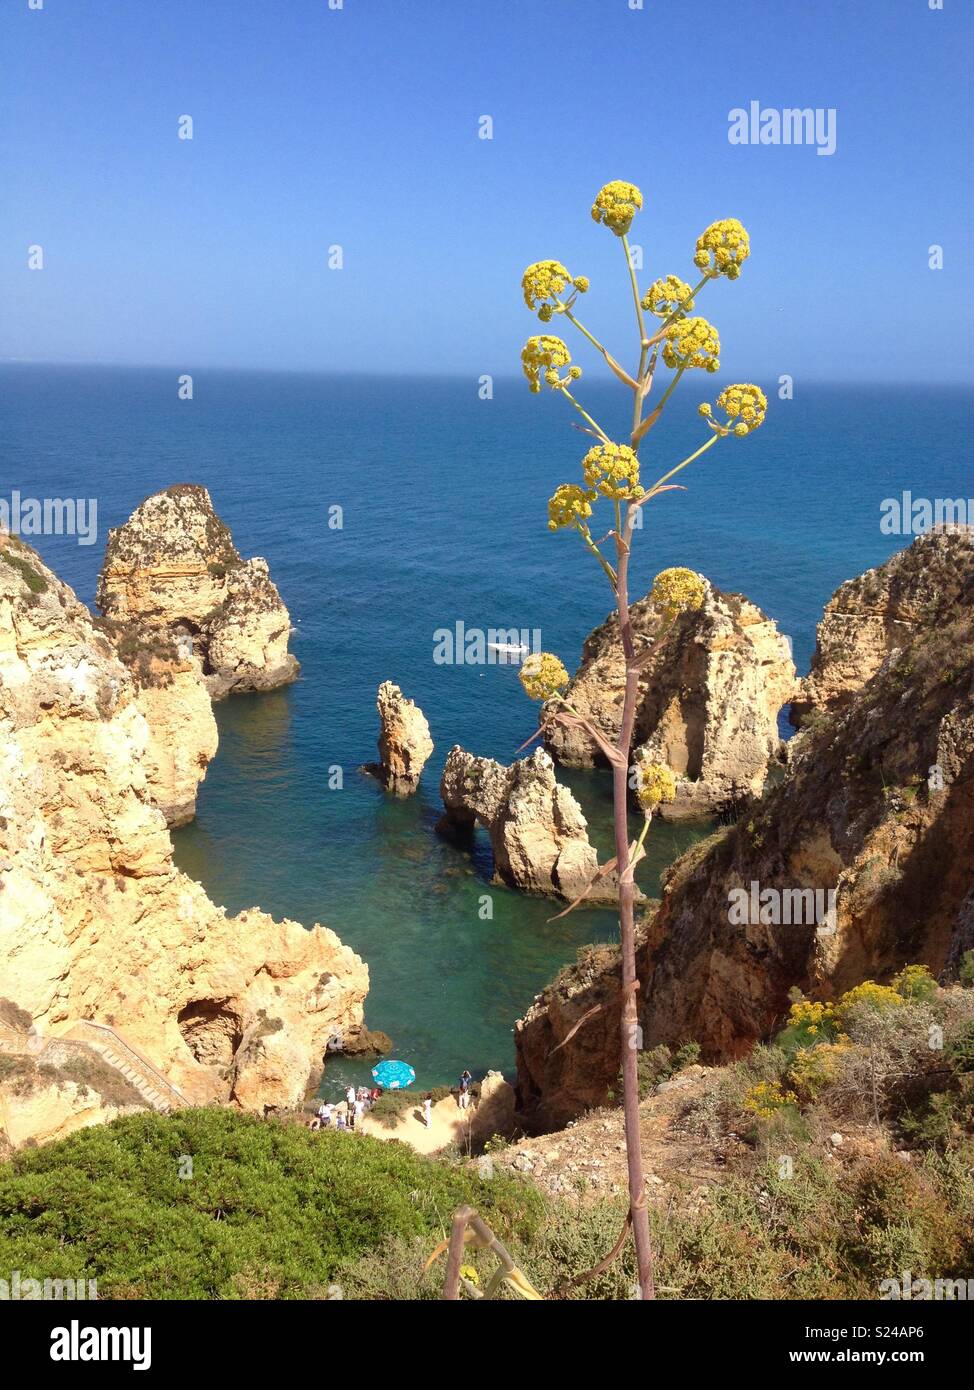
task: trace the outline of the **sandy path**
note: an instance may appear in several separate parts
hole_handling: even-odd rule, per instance
[[[422,1105],[420,1099],[406,1111],[395,1128],[389,1128],[366,1114],[358,1126],[362,1132],[383,1140],[397,1139],[407,1143],[420,1153],[429,1154],[442,1149],[455,1142],[461,1142],[467,1137],[468,1127],[476,1112],[473,1104],[466,1110],[460,1110],[454,1096],[444,1098],[432,1106],[431,1126],[428,1130],[422,1120]]]

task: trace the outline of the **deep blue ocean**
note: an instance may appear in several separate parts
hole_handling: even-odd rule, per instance
[[[493,399],[479,399],[477,380],[346,377],[197,371],[192,402],[178,400],[175,369],[0,367],[1,496],[97,498],[99,540],[86,548],[70,536],[26,537],[90,605],[109,527],[123,523],[144,496],[179,481],[207,485],[243,556],[265,555],[297,630],[291,647],[303,666],[301,682],[283,692],[235,698],[218,706],[221,747],[200,793],[197,821],[174,834],[178,863],[232,912],[257,904],[275,915],[328,924],[369,962],[372,980],[366,1021],[389,1032],[424,1086],[455,1080],[462,1067],[513,1069],[513,1021],[581,943],[613,938],[616,920],[605,910],[580,910],[553,924],[549,902],[490,886],[490,851],[481,843],[473,858],[437,838],[439,771],[452,744],[507,761],[536,725],[513,666],[436,665],[432,633],[443,627],[541,629],[543,644],[574,670],[584,636],[608,613],[610,596],[603,574],[574,537],[546,530],[546,500],[558,482],[575,480],[588,440],[572,428],[571,407],[547,393],[531,397],[522,379],[495,380]],[[928,498],[973,496],[969,443],[974,391],[920,387],[832,386],[798,383],[793,401],[781,401],[770,383],[768,422],[755,436],[721,442],[682,475],[688,491],[667,493],[649,508],[632,563],[632,593],[641,595],[664,566],[687,565],[761,605],[792,638],[799,671],[806,671],[823,605],[836,586],[909,542],[880,532],[880,503],[905,491]],[[376,689],[383,679],[394,679],[425,710],[437,746],[415,798],[394,801],[357,768],[376,756]],[[642,450],[644,482],[678,462],[707,438],[695,406],[715,394],[712,379],[690,373]],[[614,382],[581,382],[578,395],[610,434],[624,439],[632,397]],[[566,774],[586,809],[596,844],[610,843],[611,800],[606,776]],[[655,825],[641,886],[652,895],[659,869],[706,829]],[[327,1072],[326,1090],[358,1070],[342,1062]],[[494,917],[481,919],[481,897],[490,892]],[[331,768],[343,769],[342,789],[328,787]],[[332,507],[342,508],[342,529],[328,527]]]

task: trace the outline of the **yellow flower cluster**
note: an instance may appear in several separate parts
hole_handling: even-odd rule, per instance
[[[841,996],[836,1006],[836,1012],[842,1021],[846,1022],[850,1011],[861,1005],[878,1013],[884,1013],[903,1006],[905,1000],[894,988],[881,985],[873,981],[865,981]]]
[[[587,520],[592,514],[592,504],[597,494],[576,484],[562,484],[557,487],[548,504],[548,528],[553,531],[567,527],[576,527],[582,531],[587,531]]]
[[[523,662],[519,675],[523,688],[531,699],[545,701],[569,683],[569,675],[561,660],[551,653],[530,654]]]
[[[829,1029],[838,1022],[832,1004],[803,999],[791,1005],[788,1020],[788,1026],[802,1029],[810,1035],[815,1035],[823,1028]]]
[[[739,276],[742,263],[751,253],[748,233],[738,219],[721,219],[711,224],[697,240],[694,261],[698,267],[709,272],[711,276],[725,275],[732,280]]]
[[[716,328],[704,318],[698,316],[676,321],[666,331],[666,340],[663,346],[663,359],[666,366],[672,369],[703,368],[712,373],[719,369],[720,340]]]
[[[673,772],[666,764],[642,761],[636,764],[636,785],[637,795],[641,805],[647,810],[652,811],[661,803],[673,801],[676,793],[676,782]]]
[[[628,182],[618,180],[607,183],[599,192],[591,210],[593,220],[606,226],[615,234],[621,237],[629,231],[635,213],[643,207],[643,197],[638,187]]]
[[[798,1051],[789,1070],[789,1078],[799,1094],[814,1102],[820,1092],[837,1080],[843,1057],[851,1051],[851,1044],[847,1040],[831,1043],[821,1043]]]
[[[662,571],[656,578],[649,597],[661,616],[671,621],[683,611],[696,611],[702,606],[706,591],[706,580],[699,574],[686,568],[676,567]]]
[[[694,308],[691,287],[677,276],[670,275],[654,281],[641,301],[642,308],[663,319],[676,315],[683,317]]]
[[[706,418],[711,428],[724,437],[731,433],[742,438],[759,427],[764,422],[767,408],[767,398],[760,388],[752,384],[736,384],[726,387],[719,395],[715,404],[727,414],[726,423],[721,424],[712,418],[712,409],[708,403],[704,403],[698,408],[701,415]]]
[[[797,1098],[793,1092],[783,1090],[780,1082],[760,1082],[749,1089],[744,1098],[744,1108],[762,1119],[769,1119],[779,1110],[788,1105],[796,1105]]]
[[[538,311],[539,317],[544,321],[549,321],[554,313],[563,311],[556,301],[570,284],[580,293],[586,293],[589,287],[589,279],[584,276],[573,277],[564,265],[554,260],[545,260],[528,266],[523,275],[521,284],[525,303],[529,309]]]
[[[541,390],[541,375],[543,371],[545,380],[552,388],[564,384],[556,368],[568,366],[571,362],[571,353],[562,339],[551,335],[537,335],[529,338],[521,352],[522,369],[529,382],[530,390],[536,393]],[[569,367],[568,375],[564,380],[575,379],[581,375],[581,368]]]
[[[588,488],[595,489],[604,496],[618,500],[629,500],[643,495],[643,490],[639,485],[639,463],[636,453],[628,445],[604,444],[593,446],[586,454],[582,464],[584,481]]]

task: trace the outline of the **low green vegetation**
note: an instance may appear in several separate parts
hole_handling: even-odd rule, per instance
[[[534,1285],[549,1299],[630,1299],[636,1282],[630,1247],[594,1280],[583,1278],[613,1248],[627,1208],[623,1192],[602,1196],[582,1181],[560,1197],[544,1195],[531,1178],[505,1168],[505,1145],[494,1142],[477,1162],[422,1158],[404,1144],[307,1128],[217,1108],[131,1116],[38,1149],[24,1150],[0,1166],[0,1266],[37,1278],[97,1278],[101,1298],[330,1298],[382,1300],[439,1298],[444,1262],[423,1269],[458,1206],[468,1202],[483,1215]],[[796,998],[779,1036],[732,1066],[698,1071],[666,1123],[714,1174],[706,1184],[684,1174],[680,1161],[658,1171],[666,1181],[665,1199],[651,1204],[658,1293],[662,1299],[876,1299],[884,1278],[968,1279],[974,1261],[974,989],[940,989],[923,967],[907,967],[887,986],[867,981],[830,1003]],[[647,1091],[696,1060],[691,1045],[646,1052],[640,1080]],[[495,1266],[493,1255],[467,1251],[466,1277],[484,1286]],[[402,1093],[384,1102],[390,1124],[420,1097]],[[603,1131],[594,1117],[593,1146]]]
[[[498,1175],[486,1182],[467,1169],[424,1160],[404,1145],[358,1136],[310,1132],[302,1126],[261,1120],[218,1107],[179,1112],[173,1116],[137,1115],[81,1131],[62,1141],[19,1153],[0,1167],[0,1268],[20,1271],[23,1278],[97,1278],[100,1297],[204,1299],[326,1297],[329,1283],[342,1283],[343,1270],[390,1239],[418,1240],[428,1254],[448,1230],[452,1211],[465,1201],[475,1205],[503,1238],[530,1241],[544,1216],[541,1198],[518,1180]]]
[[[49,586],[47,580],[42,573],[33,567],[25,557],[15,553],[8,544],[0,546],[0,557],[6,564],[17,572],[24,581],[32,594],[37,595],[46,592]]]

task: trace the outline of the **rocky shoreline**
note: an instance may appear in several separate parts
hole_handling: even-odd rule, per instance
[[[260,1112],[297,1105],[337,1035],[371,1046],[363,1023],[368,967],[328,929],[275,921],[255,908],[231,918],[173,865],[169,829],[194,815],[196,791],[217,746],[212,700],[291,682],[299,669],[287,649],[291,621],[263,560],[242,561],[204,488],[180,484],[146,500],[111,537],[97,593],[104,617],[94,618],[23,541],[0,535],[0,858],[3,914],[0,996],[48,1047],[90,1022],[110,1029],[194,1104],[216,1101]],[[685,615],[641,673],[636,746],[678,774],[674,819],[722,813],[727,823],[666,870],[662,900],[642,905],[637,959],[644,1047],[695,1042],[708,1063],[734,1059],[779,1027],[794,989],[822,998],[920,961],[945,982],[974,943],[971,872],[974,861],[974,642],[970,631],[974,554],[968,535],[923,536],[884,565],[842,585],[824,612],[809,676],[797,682],[788,646],[771,620],[746,599],[708,587],[701,610]],[[440,832],[463,844],[478,824],[489,834],[497,883],[567,901],[613,902],[617,890],[611,866],[600,865],[580,808],[555,767],[597,765],[600,750],[576,724],[548,728],[547,746],[506,766],[454,746],[442,771]],[[607,1100],[619,1071],[619,962],[613,947],[597,947],[562,972],[516,1023],[518,1124],[554,1129]],[[388,680],[378,691],[380,763],[369,768],[394,795],[414,794],[434,744],[426,716]],[[611,618],[588,637],[567,698],[608,740],[616,735],[622,666],[617,631]],[[727,907],[735,892],[797,889],[833,895],[826,921],[734,920]],[[61,1088],[32,1122],[39,1137],[106,1117]],[[632,607],[638,637],[649,644],[660,622],[649,598]],[[777,717],[788,702],[799,733],[782,746]]]

